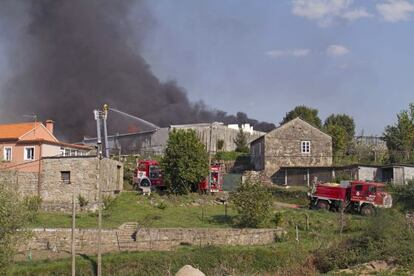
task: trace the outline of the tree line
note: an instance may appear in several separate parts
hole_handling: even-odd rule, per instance
[[[382,134],[381,138],[386,144],[388,152],[378,152],[366,145],[358,144],[355,138],[355,123],[354,118],[346,114],[332,114],[326,118],[323,123],[319,116],[319,111],[314,108],[302,105],[296,107],[292,110],[287,112],[281,123],[281,125],[295,118],[299,117],[319,129],[332,136],[333,148],[333,156],[335,164],[340,164],[356,162],[384,164],[385,163],[414,163],[414,103],[411,103],[408,109],[400,111],[397,115],[397,119],[394,124],[386,126]]]

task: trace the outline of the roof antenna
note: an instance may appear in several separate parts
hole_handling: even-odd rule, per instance
[[[22,117],[31,118],[34,122],[33,134],[35,135],[35,131],[37,122],[37,115],[33,113],[32,115],[22,115]]]

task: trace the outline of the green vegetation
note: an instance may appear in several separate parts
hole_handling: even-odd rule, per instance
[[[272,194],[274,199],[280,202],[282,202],[294,204],[301,205],[305,206],[308,205],[308,198],[307,196],[308,188],[303,186],[290,186],[288,189],[283,187],[273,186],[268,188],[269,192]]]
[[[234,161],[241,157],[249,158],[249,155],[245,153],[241,152],[231,151],[225,152],[227,151],[220,151],[215,154],[215,159],[217,160],[230,161]]]
[[[28,232],[21,230],[25,228],[27,222],[33,218],[33,213],[38,210],[33,210],[29,211],[28,206],[32,206],[36,209],[36,199],[32,198],[28,198],[23,202],[19,200],[16,193],[0,182],[0,276],[6,273],[9,266],[13,259],[17,243],[28,236]]]
[[[412,180],[406,185],[397,185],[391,188],[394,203],[400,210],[405,211],[414,211],[414,181]]]
[[[203,179],[207,177],[209,171],[208,156],[203,143],[198,138],[194,130],[174,130],[170,132],[164,156],[162,160],[162,164],[164,180],[169,187],[170,191],[175,194],[186,194],[192,191],[197,191],[199,182]]]
[[[256,228],[269,226],[269,224],[272,214],[272,207],[273,203],[272,194],[268,192],[266,188],[259,182],[253,182],[249,180],[244,181],[246,182],[240,184],[236,192],[233,197],[234,204],[236,209],[238,213],[238,224],[243,227],[251,227]]]
[[[179,196],[169,195],[161,196],[154,194],[147,196],[138,195],[133,192],[124,192],[111,201],[108,206],[103,212],[103,227],[108,228],[114,228],[118,227],[125,222],[138,222],[147,227],[209,227],[213,228],[232,227],[231,217],[236,214],[230,207],[228,211],[228,220],[224,216],[224,206],[221,204],[213,203],[215,197],[211,196],[201,196],[197,194],[190,194],[183,196]],[[37,215],[36,220],[29,225],[32,227],[44,227],[48,228],[59,227],[71,227],[71,214],[41,212]],[[97,227],[97,213],[79,213],[76,221],[77,227],[84,228],[92,228]]]
[[[259,273],[274,272],[284,273],[288,272],[296,271],[298,275],[307,274],[307,270],[301,266],[303,254],[295,257],[295,263],[290,254],[290,249],[286,247],[273,246],[259,247],[218,247],[210,246],[208,247],[194,247],[182,248],[173,252],[142,252],[109,254],[103,255],[103,275],[173,275],[184,265],[190,264],[198,268],[207,275],[251,275]],[[43,261],[19,263],[11,272],[11,275],[65,275],[70,274],[70,259],[56,261]],[[96,258],[86,256],[77,258],[77,275],[94,275],[93,271]]]
[[[389,162],[393,163],[398,162],[414,162],[414,103],[411,103],[408,110],[404,110],[397,114],[397,122],[393,125],[387,126],[384,133],[384,140],[386,141],[389,152]]]
[[[240,127],[239,132],[234,140],[236,147],[235,151],[237,152],[244,153],[248,153],[249,151],[248,143],[247,142],[247,137],[246,135]]]
[[[318,115],[318,110],[313,108],[302,105],[301,106],[297,106],[292,110],[287,113],[286,114],[281,123],[282,124],[284,124],[298,117],[299,117],[309,123],[320,129],[322,128],[322,122]]]

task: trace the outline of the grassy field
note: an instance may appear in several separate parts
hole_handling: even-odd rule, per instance
[[[334,240],[346,239],[359,234],[366,224],[366,218],[356,215],[347,215],[348,224],[341,237],[339,233],[340,226],[338,213],[315,211],[304,209],[279,209],[282,215],[281,226],[287,231],[287,235],[281,240],[269,246],[243,247],[185,247],[173,252],[144,252],[109,254],[105,255],[103,261],[104,265],[103,272],[108,275],[137,275],[137,273],[144,275],[172,275],[181,267],[187,263],[199,268],[208,275],[238,274],[271,273],[305,275],[316,270],[312,262],[312,254],[319,249],[327,247]],[[56,275],[67,274],[70,270],[70,259],[66,259],[58,261],[42,261],[22,262],[14,265],[11,275]],[[78,256],[78,273],[82,275],[93,275],[95,256]],[[184,225],[195,225],[204,227],[208,225],[196,221],[192,223],[188,222]],[[213,225],[221,228],[224,224]],[[173,224],[172,219],[164,218]],[[168,207],[164,210],[158,210],[157,212],[167,211]],[[295,233],[298,228],[298,235]]]
[[[331,272],[376,260],[395,260],[398,274],[405,275],[410,271],[414,271],[414,225],[409,225],[401,212],[394,210],[379,211],[377,215],[370,218],[346,213],[342,218],[340,213],[310,210],[306,208],[292,209],[285,205],[275,204],[273,212],[280,213],[281,219],[279,226],[286,230],[286,235],[272,245],[252,247],[183,247],[173,252],[143,252],[108,254],[103,259],[103,273],[109,275],[172,275],[186,263],[199,268],[208,275],[245,275],[258,274],[305,275]],[[104,227],[116,227],[127,221],[137,221],[146,227],[233,227],[232,219],[236,216],[232,208],[227,209],[229,216],[225,219],[223,205],[214,204],[214,197],[194,195],[181,197],[163,196],[144,197],[133,193],[122,193],[104,213]],[[12,268],[11,275],[62,275],[70,273],[70,259],[64,259],[57,261],[34,261],[17,263]],[[71,219],[69,215],[41,213],[33,227],[69,227]],[[296,204],[305,203],[304,196],[306,192],[303,188],[271,190],[276,201],[285,201]],[[94,256],[78,256],[78,275],[93,275],[96,265]],[[79,227],[96,227],[96,214],[81,214],[77,221]]]
[[[195,227],[231,227],[231,218],[234,214],[233,208],[228,208],[228,218],[225,217],[225,209],[223,205],[213,203],[215,198],[211,196],[207,196],[191,195],[178,197],[176,196],[161,196],[155,195],[150,197],[138,195],[134,192],[126,192],[119,195],[115,200],[103,214],[103,227],[108,228],[114,228],[118,227],[125,222],[137,222],[147,227],[182,227],[186,228]],[[34,227],[49,228],[66,227],[71,227],[71,214],[49,213],[42,212],[37,215],[36,221],[29,226]],[[77,215],[76,225],[80,228],[90,228],[97,227],[97,213],[82,213]]]

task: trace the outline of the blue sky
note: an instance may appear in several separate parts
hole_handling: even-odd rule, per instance
[[[286,113],[296,105],[305,104],[319,109],[322,119],[332,113],[347,113],[355,118],[358,131],[367,134],[381,134],[385,126],[394,122],[397,112],[408,107],[409,102],[413,101],[414,59],[414,1],[408,0],[258,0],[176,0],[147,1],[155,22],[144,43],[144,56],[157,76],[164,80],[177,80],[178,84],[186,89],[191,100],[196,101],[201,99],[210,106],[233,113],[239,111],[247,112],[249,116],[278,124]]]

